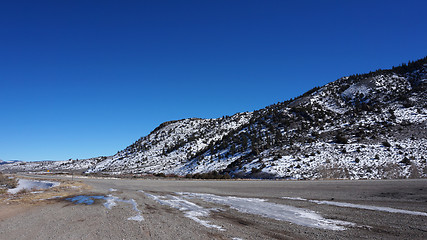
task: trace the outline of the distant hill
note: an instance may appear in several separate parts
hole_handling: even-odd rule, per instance
[[[4,161],[0,159],[0,165],[7,164],[9,164],[18,162],[20,161],[16,160]]]
[[[170,174],[198,178],[217,178],[228,177],[256,178],[311,179],[370,179],[393,178],[427,178],[426,158],[427,154],[427,132],[426,128],[427,112],[427,57],[420,60],[389,69],[344,77],[321,87],[316,87],[297,98],[271,105],[257,111],[240,113],[216,119],[187,119],[165,122],[151,132],[123,150],[112,156],[80,160],[3,164],[0,169],[11,171],[42,171],[48,168],[54,170],[76,170],[97,173],[120,174],[124,173],[139,174]]]

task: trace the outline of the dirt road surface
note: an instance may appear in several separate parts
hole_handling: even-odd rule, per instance
[[[427,180],[330,181],[215,181],[122,179],[78,178],[79,183],[92,187],[75,190],[46,199],[20,202],[5,198],[0,204],[0,239],[170,239],[345,239],[427,239]],[[62,180],[70,179],[62,176]]]

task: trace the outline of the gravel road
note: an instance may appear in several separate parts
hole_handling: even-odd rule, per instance
[[[93,188],[71,196],[51,199],[35,203],[18,205],[5,202],[0,203],[0,211],[9,211],[0,221],[0,239],[175,239],[333,239],[427,239],[427,180],[325,181],[203,181],[169,180],[79,178],[79,180]]]

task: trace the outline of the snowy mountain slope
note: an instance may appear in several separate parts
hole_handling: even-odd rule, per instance
[[[41,171],[48,168],[56,170],[78,170],[94,173],[100,172],[114,174],[128,173],[137,174],[154,174],[158,173],[184,175],[190,174],[194,177],[217,177],[225,174],[237,177],[307,179],[334,178],[361,179],[427,177],[426,157],[427,153],[427,58],[388,70],[380,70],[367,74],[344,77],[319,88],[315,88],[295,99],[272,105],[254,112],[241,113],[217,119],[187,119],[163,123],[151,133],[113,156],[81,160],[72,160],[56,162],[2,164],[0,169],[34,171]]]
[[[24,172],[32,172],[32,171],[36,172],[57,171],[64,171],[68,172],[75,171],[84,171],[104,160],[112,157],[98,157],[94,158],[80,160],[75,160],[71,159],[63,161],[40,161],[32,162],[14,161],[6,164],[0,165],[0,171],[17,172],[23,171]]]
[[[230,117],[226,117],[218,119],[187,119],[164,123],[147,136],[140,139],[130,146],[116,154],[112,159],[108,159],[98,164],[93,168],[88,171],[89,173],[102,171],[107,172],[114,172],[121,171],[137,173],[174,172],[169,169],[175,169],[188,162],[188,159],[192,159],[199,152],[204,150],[218,141],[225,135],[243,125],[247,124],[253,113],[240,113]]]

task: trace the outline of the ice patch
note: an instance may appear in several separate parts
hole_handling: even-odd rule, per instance
[[[211,194],[190,193],[182,192],[178,194],[188,198],[199,198],[205,201],[219,204],[226,205],[240,212],[259,215],[265,217],[293,223],[304,226],[317,228],[331,230],[345,230],[345,226],[353,226],[356,224],[350,222],[328,219],[323,218],[323,217],[315,212],[310,210],[286,205],[267,202],[266,200],[257,198],[242,198],[230,196],[224,197]]]
[[[16,188],[10,189],[9,188],[8,193],[15,194],[23,190],[42,189],[46,189],[58,186],[61,184],[58,182],[41,181],[24,179],[18,179],[18,185]]]
[[[342,202],[329,201],[319,200],[308,200],[303,198],[295,197],[282,197],[283,199],[296,200],[303,201],[307,201],[318,204],[327,205],[332,205],[334,206],[345,207],[363,209],[376,211],[380,211],[394,213],[399,213],[406,214],[423,216],[427,216],[427,213],[423,212],[414,211],[398,209],[387,207],[383,207],[368,205],[357,204]]]
[[[109,190],[110,192],[114,192],[118,190],[117,189],[111,188]]]
[[[223,227],[216,225],[210,224],[210,221],[200,219],[200,217],[207,217],[212,209],[206,209],[193,203],[179,197],[170,195],[166,196],[158,196],[146,193],[145,194],[149,197],[161,204],[177,209],[183,212],[185,217],[189,218],[198,223],[206,227],[211,228],[215,228],[221,231],[226,231]]]

